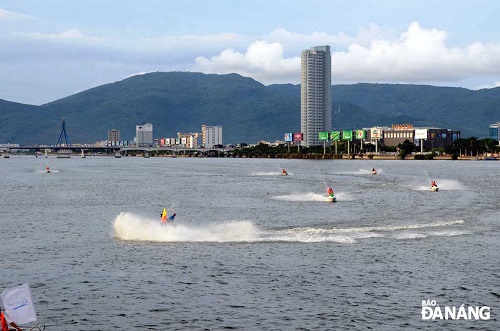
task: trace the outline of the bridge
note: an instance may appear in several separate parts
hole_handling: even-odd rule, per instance
[[[121,156],[132,155],[142,155],[146,156],[165,155],[170,155],[174,156],[183,155],[191,155],[216,156],[227,154],[233,151],[236,148],[190,148],[170,146],[153,146],[149,147],[125,146],[102,146],[80,145],[58,146],[32,145],[21,145],[14,147],[3,147],[3,152],[11,153],[13,150],[17,150],[37,154],[48,152],[49,153],[61,153],[68,152],[72,154],[79,154],[83,151],[86,155],[90,154],[107,155],[116,155],[118,152]]]
[[[36,156],[43,151],[43,153],[54,152],[57,154],[78,154],[86,152],[92,154],[116,155],[119,153],[121,157],[122,155],[136,155],[141,154],[145,156],[166,155],[192,155],[215,156],[226,155],[236,148],[188,148],[177,146],[119,146],[114,145],[108,146],[100,146],[81,144],[74,144],[72,145],[66,131],[65,121],[63,118],[60,134],[56,145],[7,146],[0,148],[0,152],[4,154],[11,153],[12,150],[33,152]]]

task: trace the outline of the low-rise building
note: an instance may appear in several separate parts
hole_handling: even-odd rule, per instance
[[[107,141],[110,142],[116,142],[120,141],[120,131],[115,129],[112,129],[107,132]]]
[[[500,122],[495,122],[497,123],[490,124],[489,129],[489,138],[500,141]]]
[[[402,143],[407,140],[414,143],[414,137],[415,131],[412,124],[394,124],[389,128],[382,130],[382,135],[383,145],[388,146],[396,146]]]
[[[416,129],[416,138],[414,142],[415,144],[420,146],[420,141],[424,142],[423,143],[423,147],[426,149],[441,148],[452,144],[457,139],[461,138],[461,131],[454,130],[441,128],[436,128],[430,127],[428,128],[420,128]]]
[[[378,141],[381,146],[397,146],[407,140],[419,146],[422,141],[424,149],[430,149],[444,147],[450,145],[457,139],[461,138],[461,131],[442,128],[428,127],[415,127],[411,124],[394,124],[390,127],[381,127],[365,128],[366,132],[366,143]]]
[[[196,148],[200,147],[200,143],[198,138],[203,134],[199,133],[182,133],[178,132],[177,135],[181,146],[187,148]]]

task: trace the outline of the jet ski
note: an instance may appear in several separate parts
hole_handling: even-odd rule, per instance
[[[327,197],[327,201],[330,202],[336,202],[336,198],[337,199],[335,195],[328,195]]]
[[[45,170],[48,174],[49,173],[51,172],[50,168],[47,166],[46,165]]]
[[[436,186],[431,186],[430,189],[432,191],[436,192],[440,189]]]
[[[377,172],[374,168],[371,172],[372,176],[373,175],[377,174]]]

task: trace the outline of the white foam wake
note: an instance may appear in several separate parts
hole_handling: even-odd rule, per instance
[[[424,230],[425,228],[446,227],[462,224],[462,220],[424,224],[408,224],[370,227],[351,227],[347,228],[337,227],[299,227],[279,229],[260,230],[248,220],[234,221],[207,225],[198,227],[191,227],[180,224],[174,226],[164,225],[157,220],[151,220],[145,219],[131,213],[123,212],[116,217],[113,225],[116,237],[123,240],[165,242],[300,242],[304,243],[325,242],[333,242],[349,244],[355,243],[359,240],[372,238],[387,237],[398,239],[411,239],[424,238],[430,236],[455,236],[467,234],[470,232],[456,229],[446,229],[435,231],[413,232],[417,230]]]
[[[272,199],[284,201],[290,201],[307,202],[311,201],[324,202],[328,201],[326,193],[324,194],[320,194],[312,192],[306,193],[299,193],[284,195],[276,196],[272,197]],[[353,199],[348,193],[342,192],[335,192],[335,196],[337,197],[337,201],[352,201]]]
[[[271,197],[276,200],[287,201],[327,201],[327,197],[325,192],[325,194],[319,194],[312,192],[308,192],[310,193],[306,193],[300,194],[301,193],[277,196]]]
[[[115,219],[114,224],[115,236],[124,240],[150,241],[169,242],[201,242],[205,241],[210,242],[223,242],[254,241],[259,239],[259,232],[255,226],[249,221],[236,221],[218,224],[212,224],[202,227],[192,228],[179,224],[173,226],[161,224],[158,220],[148,220],[127,212],[122,212]]]
[[[280,172],[274,171],[276,172],[256,172],[251,174],[251,175],[256,176],[282,176],[281,170]],[[291,174],[289,173],[288,173],[289,175]]]
[[[372,170],[371,168],[369,169],[360,169],[356,171],[350,171],[340,172],[337,174],[346,175],[372,175]],[[378,174],[382,174],[384,170],[380,169],[376,169],[377,173]]]
[[[453,190],[461,191],[466,189],[461,183],[455,180],[445,179],[436,179],[436,182],[439,188],[439,191],[445,190],[450,191],[455,191]],[[430,182],[429,185],[418,185],[415,190],[424,191],[429,191],[430,187]]]

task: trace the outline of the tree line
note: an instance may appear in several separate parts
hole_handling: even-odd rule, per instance
[[[353,142],[338,141],[336,147],[334,144],[325,148],[322,146],[305,147],[289,146],[282,144],[273,146],[263,143],[254,146],[236,149],[231,152],[231,156],[236,157],[261,157],[280,158],[284,157],[293,158],[326,158],[330,159],[341,158],[346,154],[353,158],[366,156],[371,157],[376,151],[375,145],[364,145],[362,149],[360,143]],[[438,154],[448,154],[455,158],[459,156],[478,156],[493,153],[500,153],[500,147],[497,141],[491,138],[479,139],[475,137],[468,138],[460,138],[456,140],[451,144],[445,147],[429,149],[424,149],[427,155],[419,157],[415,156],[418,159],[431,159]],[[420,153],[420,147],[407,140],[397,146],[378,146],[377,151],[385,153],[392,153],[403,159],[415,153]]]

